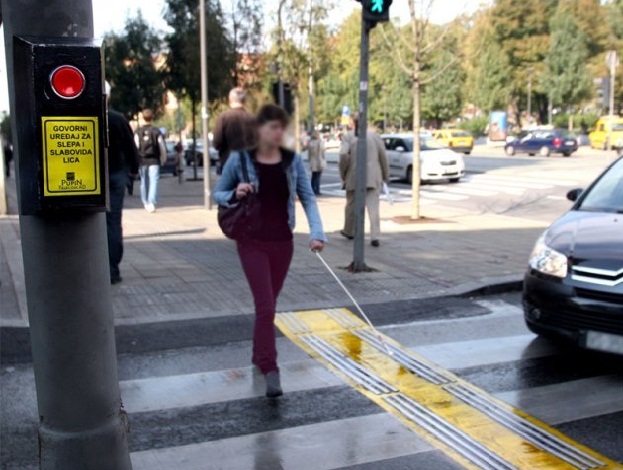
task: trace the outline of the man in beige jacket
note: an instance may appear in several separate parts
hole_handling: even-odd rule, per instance
[[[376,247],[380,246],[380,224],[379,201],[383,183],[389,180],[389,165],[385,147],[383,141],[377,133],[368,129],[366,139],[367,174],[366,193],[366,205],[370,222],[371,246]],[[343,136],[340,152],[339,168],[342,181],[346,190],[345,223],[341,235],[349,239],[354,238],[355,224],[354,204],[356,181],[357,140],[357,132],[358,124],[357,119],[355,115],[351,120],[351,127],[355,130]]]

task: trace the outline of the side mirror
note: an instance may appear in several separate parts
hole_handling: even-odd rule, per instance
[[[581,188],[575,188],[577,189],[570,190],[567,194],[566,196],[568,200],[575,203],[583,191],[583,189]]]
[[[395,150],[399,152],[404,152],[407,150],[403,147],[401,146],[397,146]]]

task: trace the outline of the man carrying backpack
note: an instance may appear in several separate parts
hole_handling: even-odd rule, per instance
[[[160,170],[160,166],[166,162],[167,154],[164,139],[159,129],[152,125],[154,114],[151,109],[144,109],[142,113],[145,125],[137,129],[135,136],[135,140],[138,150],[140,159],[141,197],[143,203],[146,210],[151,213],[156,210],[158,183]]]

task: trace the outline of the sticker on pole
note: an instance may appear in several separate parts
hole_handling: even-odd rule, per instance
[[[99,166],[100,158],[98,144],[98,117],[42,117],[43,139],[43,154],[44,196],[64,196],[97,195],[101,194],[102,190],[99,180]]]

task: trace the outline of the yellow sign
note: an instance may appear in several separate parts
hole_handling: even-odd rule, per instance
[[[100,182],[100,157],[98,145],[99,140],[98,131],[98,117],[42,117],[43,139],[44,146],[43,151],[44,196],[65,196],[98,195],[102,193]]]

